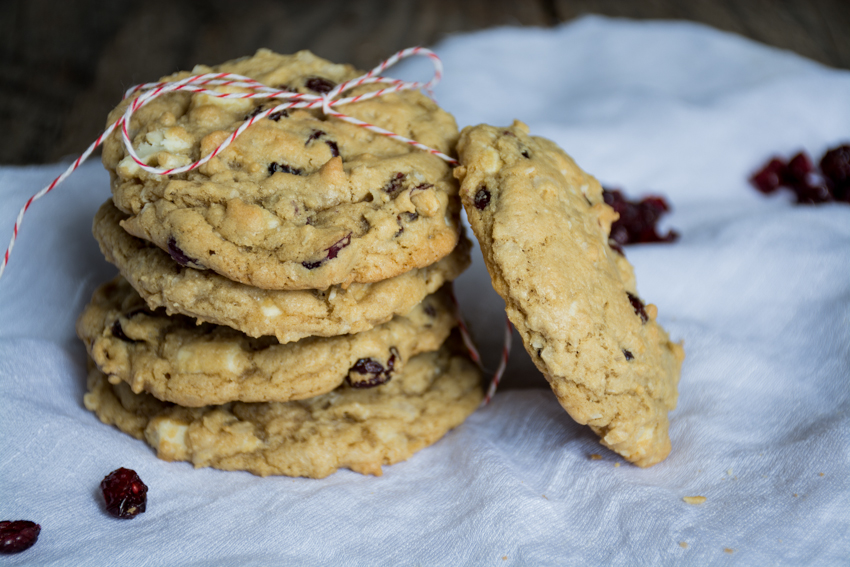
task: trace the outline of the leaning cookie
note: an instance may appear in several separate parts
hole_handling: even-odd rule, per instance
[[[237,401],[249,402],[298,400],[325,393],[337,387],[347,378],[352,387],[366,388],[380,385],[402,369],[413,355],[438,349],[456,323],[448,290],[428,296],[408,313],[362,333],[323,338],[309,337],[293,343],[281,344],[273,337],[251,338],[228,327],[208,324],[198,325],[186,316],[168,316],[161,311],[152,312],[131,286],[120,276],[97,289],[77,322],[77,332],[97,366],[115,382],[123,379],[137,393],[145,391],[162,400],[193,407]]]
[[[147,394],[134,394],[126,383],[110,384],[106,376],[94,366],[89,373],[88,392],[84,398],[86,408],[96,413],[100,420],[150,444],[162,459],[172,461],[190,461],[197,467],[209,466],[226,470],[245,470],[261,476],[280,475],[322,478],[343,467],[364,474],[382,475],[381,466],[406,460],[416,452],[436,442],[450,430],[459,425],[476,409],[482,398],[479,371],[469,360],[461,356],[453,356],[445,349],[420,355],[410,360],[404,371],[382,386],[363,390],[344,385],[332,392],[305,400],[279,403],[239,403],[190,409],[162,402]]]
[[[129,216],[121,225],[133,235],[152,241],[185,265],[199,269],[208,268],[232,280],[260,288],[281,290],[325,289],[333,285],[384,280],[433,263],[451,252],[459,236],[459,208],[457,185],[446,162],[430,153],[313,110],[293,109],[273,113],[247,128],[232,144],[198,169],[165,177],[144,171],[128,154],[118,131],[104,142],[103,163],[110,173],[114,203]],[[199,93],[173,92],[151,101],[134,115],[129,126],[134,148],[148,165],[173,169],[209,155],[248,119],[277,104],[265,99],[225,99]],[[422,93],[408,90],[348,104],[343,112],[449,154],[458,136],[454,119]],[[248,76],[270,86],[315,95],[325,94],[337,84],[363,74],[350,66],[333,64],[304,51],[287,56],[260,49],[255,55],[213,67],[197,66],[192,73],[228,72]],[[349,90],[344,96],[354,96],[381,88],[371,83]],[[119,118],[134,98],[130,96],[109,115],[110,122]],[[175,81],[191,75],[183,71],[162,80]],[[240,92],[238,87],[207,86],[225,92]]]
[[[632,271],[625,259],[607,244],[611,224],[617,216],[603,201],[600,185],[551,141],[529,136],[527,126],[516,121],[509,129],[483,125],[463,129],[458,149],[462,165],[454,172],[461,181],[461,197],[471,225],[479,241],[495,289],[506,301],[508,315],[518,330],[533,361],[544,374],[561,404],[577,422],[589,425],[601,438],[602,443],[639,466],[650,466],[664,459],[669,453],[668,412],[676,407],[679,375],[684,352],[656,322],[656,306],[643,304],[636,293]]]
[[[352,284],[346,289],[336,285],[327,290],[305,290],[297,291],[263,290],[232,281],[211,271],[199,271],[178,264],[165,252],[148,242],[130,235],[118,225],[124,215],[108,200],[95,215],[93,232],[106,259],[117,266],[122,274],[153,309],[164,307],[169,314],[183,314],[204,322],[233,327],[252,337],[274,335],[282,344],[310,336],[326,337],[361,332],[408,312],[427,296],[462,273],[469,264],[470,242],[463,236],[453,252],[435,264],[410,271],[390,279],[370,284]]]

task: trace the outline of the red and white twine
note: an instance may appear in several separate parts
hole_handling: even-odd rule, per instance
[[[12,237],[0,264],[0,279],[4,273],[19,233],[24,216],[33,203],[54,189],[76,170],[115,129],[119,128],[126,151],[139,167],[153,174],[164,175],[178,174],[195,169],[211,160],[234,142],[236,138],[255,123],[276,112],[289,109],[306,108],[320,109],[326,115],[362,127],[381,135],[397,140],[434,155],[455,166],[458,161],[436,149],[340,112],[334,108],[400,91],[415,89],[431,90],[442,78],[442,62],[434,52],[426,48],[414,47],[399,51],[367,73],[354,79],[341,83],[323,95],[317,95],[293,92],[268,86],[248,77],[231,73],[211,73],[190,76],[178,81],[140,84],[126,91],[124,99],[136,95],[120,118],[106,128],[102,134],[60,175],[47,186],[29,198],[20,211],[14,224]],[[133,114],[153,100],[170,92],[188,92],[223,99],[274,99],[282,102],[249,118],[208,155],[188,165],[167,169],[149,166],[140,158],[133,147],[128,127]],[[434,68],[434,76],[427,82],[410,82],[384,77],[379,74],[401,60],[413,56],[423,56],[430,59]],[[487,404],[495,391],[505,368],[510,349],[511,329],[508,321],[502,358],[482,404]],[[480,359],[458,310],[457,314],[462,336],[473,360],[482,368]],[[348,97],[341,96],[344,92],[361,85],[378,83],[390,85],[379,90]],[[246,92],[221,92],[207,87],[239,89]]]

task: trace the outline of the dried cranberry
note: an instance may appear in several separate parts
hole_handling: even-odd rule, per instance
[[[264,109],[262,105],[257,107],[249,114],[248,115],[247,114],[243,120],[248,120],[255,117],[264,111]]]
[[[309,270],[311,270],[319,267],[327,260],[336,258],[339,252],[350,244],[352,233],[348,233],[347,235],[332,245],[330,248],[326,249],[327,253],[326,257],[320,260],[310,262],[310,261],[302,262],[302,265]]]
[[[351,369],[346,379],[352,388],[370,388],[384,384],[391,379],[394,365],[398,352],[395,347],[391,347],[389,357],[386,368],[379,362],[370,358],[365,358],[359,359]],[[352,380],[352,374],[359,375],[356,379]],[[369,376],[363,380],[362,376]]]
[[[325,260],[323,258],[322,260],[312,261],[313,262],[307,261],[302,262],[302,267],[303,265],[306,269],[311,270],[315,269],[319,267],[323,264]]]
[[[320,130],[314,130],[309,136],[305,144],[305,146],[309,144],[310,142],[319,138],[324,135],[325,135],[325,132]]]
[[[141,513],[145,512],[146,506],[146,496],[148,488],[141,480],[136,472],[122,467],[112,472],[104,478],[100,484],[106,505],[106,510],[113,516],[124,519],[131,519]]]
[[[188,256],[177,245],[176,240],[173,236],[168,238],[167,245],[168,251],[171,257],[177,262],[183,266],[187,266],[191,264],[198,264],[196,260]]]
[[[622,349],[622,351],[627,361],[630,361],[634,359],[634,357],[632,353],[628,350],[626,349]]]
[[[381,189],[387,193],[392,194],[402,187],[403,181],[406,177],[404,173],[398,172],[390,179],[390,181]]]
[[[280,118],[289,116],[288,110],[284,109],[277,111],[270,114],[267,118],[271,120],[276,122],[280,120]]]
[[[336,85],[335,83],[327,79],[320,77],[310,77],[305,83],[307,88],[321,94],[326,94],[332,90]]]
[[[129,338],[125,333],[120,323],[120,320],[116,319],[111,328],[111,332],[112,336],[122,341],[133,343],[135,341]]]
[[[330,149],[332,157],[337,157],[340,155],[338,146],[336,142],[330,140],[326,140],[325,142],[328,146]]]
[[[772,193],[780,187],[785,176],[786,163],[778,158],[773,158],[759,171],[753,175],[750,179],[751,184],[760,191],[766,194]]]
[[[36,542],[40,533],[41,526],[33,522],[24,520],[16,521],[0,521],[0,553],[16,553],[21,552],[33,546]]]
[[[629,300],[636,314],[640,316],[642,323],[646,323],[648,319],[644,304],[638,297],[634,295],[629,292],[626,292]]]
[[[427,315],[432,318],[436,317],[437,312],[433,305],[429,304],[426,304],[423,309],[426,315]]]
[[[820,171],[816,170],[809,156],[804,152],[800,152],[791,158],[787,164],[778,158],[773,158],[759,171],[750,178],[750,182],[761,192],[770,193],[783,186],[795,191],[797,204],[816,204],[835,201],[850,201],[850,145],[842,145],[827,151],[819,162]]]
[[[619,219],[612,224],[610,238],[620,245],[625,245],[634,243],[673,242],[679,235],[671,230],[664,236],[657,234],[656,225],[661,216],[669,210],[669,206],[663,198],[658,196],[648,196],[637,202],[628,201],[620,190],[603,189],[603,200],[619,214]]]
[[[282,163],[273,162],[269,164],[268,169],[270,176],[278,172],[291,174],[296,175],[301,175],[302,170]]]
[[[819,164],[822,172],[836,200],[842,200],[850,202],[850,145],[842,145],[827,151],[821,159]]]
[[[529,150],[523,150],[521,153],[522,156],[528,159],[530,159],[530,155],[528,151]]]
[[[473,201],[474,205],[478,210],[482,210],[487,207],[490,201],[491,195],[486,186],[480,188],[475,195]]]
[[[433,184],[429,183],[422,183],[422,184],[415,186],[412,191],[425,190],[433,187]]]
[[[339,251],[343,249],[349,245],[351,240],[351,233],[349,233],[329,248],[328,251],[327,259],[333,259],[337,257]]]
[[[394,238],[400,236],[404,231],[404,223],[411,223],[419,218],[419,214],[414,212],[413,213],[405,212],[397,215],[397,223],[400,229],[394,234]]]
[[[788,163],[785,169],[785,174],[786,182],[791,185],[807,182],[809,175],[813,170],[813,165],[808,155],[804,152],[800,152],[793,157]]]

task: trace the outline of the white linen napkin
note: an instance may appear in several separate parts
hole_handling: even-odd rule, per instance
[[[845,565],[850,555],[850,205],[796,206],[787,193],[766,198],[747,185],[747,176],[775,152],[788,157],[803,148],[816,158],[829,147],[850,140],[850,74],[699,25],[675,22],[637,22],[587,17],[555,29],[505,28],[451,37],[436,47],[447,68],[436,98],[461,124],[527,122],[532,133],[553,139],[605,185],[624,188],[632,197],[649,192],[665,194],[675,210],[664,221],[682,234],[678,243],[627,247],[642,297],[658,306],[660,323],[686,348],[678,408],[671,414],[672,453],[667,460],[647,470],[632,466],[599,445],[593,433],[571,422],[517,342],[506,381],[527,389],[507,389],[439,443],[371,478],[344,470],[322,480],[258,477],[159,461],[145,444],[102,424],[81,406],[85,385],[85,350],[74,334],[74,321],[95,287],[116,272],[102,258],[89,230],[94,211],[109,195],[107,175],[98,163],[87,164],[29,212],[0,290],[0,520],[30,519],[43,527],[38,543],[25,553],[3,557],[3,565],[681,565]],[[497,363],[504,313],[479,257],[457,284],[459,299],[490,367]],[[121,466],[135,469],[150,488],[147,512],[128,522],[105,514],[97,486],[105,474]],[[0,235],[5,243],[20,205],[65,167],[0,167]],[[685,504],[683,496],[706,496],[701,506]]]

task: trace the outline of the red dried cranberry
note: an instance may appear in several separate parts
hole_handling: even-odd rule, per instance
[[[403,181],[406,177],[404,173],[398,172],[390,179],[390,181],[381,189],[387,193],[392,194],[402,187]]]
[[[325,260],[323,258],[322,260],[312,261],[313,262],[307,261],[302,262],[302,267],[303,265],[306,269],[311,270],[315,269],[319,267],[323,264]]]
[[[528,151],[529,150],[523,150],[521,153],[522,156],[528,159],[530,159],[530,155]]]
[[[289,116],[288,110],[286,109],[282,109],[282,110],[271,113],[267,118],[271,120],[276,122],[280,120],[280,118]]]
[[[332,157],[337,157],[340,155],[338,146],[336,142],[330,140],[326,140],[325,142],[328,146],[330,149]]]
[[[264,111],[264,109],[262,105],[257,107],[249,114],[248,115],[247,114],[243,120],[248,120],[254,117],[255,117]]]
[[[278,172],[286,173],[296,175],[301,175],[302,171],[301,169],[295,168],[286,164],[273,162],[269,164],[268,169],[270,176]]]
[[[797,204],[816,204],[835,201],[850,201],[850,145],[843,145],[827,151],[819,162],[820,172],[815,169],[809,156],[804,152],[797,153],[787,164],[778,158],[774,158],[759,171],[750,178],[750,182],[761,192],[770,193],[783,186],[795,191]]]
[[[786,163],[778,158],[773,158],[759,171],[753,175],[750,179],[751,184],[760,191],[766,194],[772,193],[780,187],[785,176]]]
[[[422,183],[422,184],[415,186],[412,191],[414,191],[425,190],[433,187],[433,184],[429,183]]]
[[[821,159],[819,164],[822,172],[836,200],[842,200],[850,202],[850,145],[841,145],[827,151]]]
[[[330,247],[328,251],[327,259],[333,259],[337,257],[339,251],[343,249],[349,245],[351,240],[351,232]]]
[[[177,245],[176,240],[173,236],[168,238],[167,245],[168,251],[171,257],[177,262],[183,266],[187,266],[191,264],[198,264],[194,259],[188,256]]]
[[[813,165],[808,155],[804,152],[800,152],[793,157],[788,163],[785,169],[785,177],[787,184],[792,185],[799,183],[806,183],[810,174],[813,170]]]
[[[33,546],[36,542],[40,533],[41,526],[33,522],[24,520],[16,521],[0,521],[0,553],[16,553],[21,552]]]
[[[137,341],[129,338],[125,333],[120,323],[120,320],[116,319],[111,328],[111,332],[112,336],[122,341],[133,343]]]
[[[675,241],[678,236],[674,231],[670,231],[664,236],[657,234],[656,225],[661,216],[669,210],[669,206],[663,198],[658,196],[648,196],[637,202],[631,202],[618,190],[603,189],[603,200],[619,214],[619,219],[612,224],[610,238],[621,245],[636,243],[667,242]]]
[[[335,83],[327,79],[320,77],[312,77],[307,80],[305,84],[307,88],[321,94],[326,94],[332,90],[336,85]]]
[[[148,488],[141,480],[136,472],[122,467],[112,472],[104,478],[100,485],[106,505],[106,510],[113,516],[124,519],[131,519],[141,513],[145,512],[146,506],[146,496]]]
[[[626,292],[629,300],[635,312],[641,319],[642,323],[646,323],[648,321],[648,317],[643,303],[638,297],[634,295],[629,292]]]
[[[347,235],[335,243],[329,248],[328,247],[326,257],[320,260],[309,262],[311,261],[305,261],[301,264],[310,271],[319,267],[327,260],[336,258],[339,252],[350,244],[352,233],[348,233]]]
[[[370,388],[384,384],[391,379],[395,361],[398,353],[395,347],[390,347],[390,357],[389,357],[386,368],[379,362],[370,358],[365,358],[359,359],[351,369],[346,380],[352,388]],[[367,378],[351,379],[352,374],[363,376],[371,376]]]
[[[487,207],[491,199],[491,195],[486,186],[482,186],[477,192],[474,197],[473,202],[474,206],[479,210],[482,210]]]
[[[634,357],[632,353],[628,350],[626,349],[622,349],[622,351],[627,361],[630,361],[634,359]]]
[[[397,223],[400,229],[394,234],[394,238],[399,236],[405,231],[403,222],[409,223],[414,221],[418,219],[419,215],[416,213],[405,212],[397,215]]]
[[[314,130],[309,136],[305,144],[305,146],[309,144],[310,142],[319,138],[324,135],[325,135],[325,132],[320,130]]]

